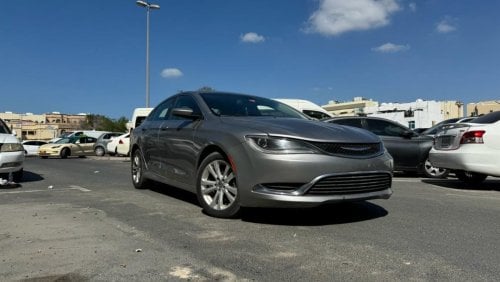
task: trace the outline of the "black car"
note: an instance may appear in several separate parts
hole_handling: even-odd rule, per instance
[[[370,117],[347,116],[345,117],[337,117],[325,120],[326,122],[355,127],[366,129],[379,136],[382,140],[387,150],[392,156],[394,160],[394,171],[415,172],[422,173],[431,178],[444,178],[449,174],[448,170],[434,167],[430,163],[428,159],[429,152],[433,144],[433,138],[425,135],[421,135],[398,123],[384,118]]]

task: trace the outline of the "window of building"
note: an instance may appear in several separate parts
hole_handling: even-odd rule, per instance
[[[408,126],[410,129],[414,129],[415,127],[415,121],[410,121],[408,122]]]

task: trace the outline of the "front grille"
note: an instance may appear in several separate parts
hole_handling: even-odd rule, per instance
[[[311,142],[311,144],[326,152],[330,154],[336,155],[358,157],[368,157],[373,156],[382,152],[381,143],[329,143]]]
[[[387,189],[391,187],[392,177],[389,173],[380,173],[367,173],[351,174],[328,176],[317,181],[313,185],[306,193],[310,195],[338,195],[358,193],[365,193],[379,191]]]

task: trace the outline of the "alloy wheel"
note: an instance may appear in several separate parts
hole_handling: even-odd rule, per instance
[[[224,160],[217,159],[212,161],[205,166],[201,175],[200,189],[201,191],[203,201],[213,210],[222,211],[228,209],[234,204],[237,198],[238,191],[235,177],[230,164]]]

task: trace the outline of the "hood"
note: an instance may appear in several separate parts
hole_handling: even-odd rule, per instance
[[[278,136],[306,140],[316,142],[347,143],[376,143],[381,142],[379,137],[368,131],[362,129],[312,120],[289,118],[259,117],[220,117],[222,122],[236,128],[252,129],[271,136]]]
[[[0,134],[0,144],[9,143],[20,143],[20,141],[14,136],[10,134]]]

